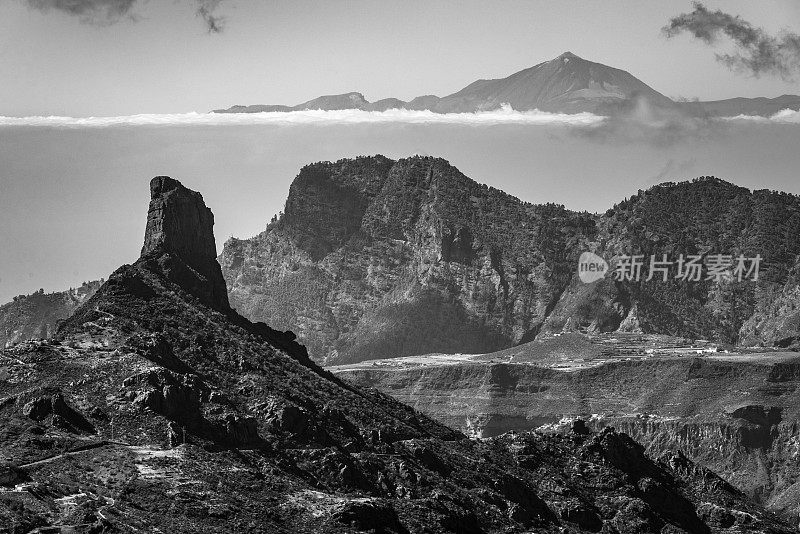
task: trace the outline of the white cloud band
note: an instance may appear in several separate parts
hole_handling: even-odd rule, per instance
[[[555,125],[590,127],[602,124],[606,118],[588,113],[572,114],[557,114],[537,111],[519,112],[506,107],[500,110],[474,113],[457,113],[441,114],[428,111],[390,110],[382,112],[373,112],[357,110],[338,110],[332,111],[312,110],[285,112],[239,113],[199,113],[195,112],[179,114],[144,114],[127,116],[78,118],[54,116],[8,117],[0,116],[0,126],[24,126],[82,128],[92,128],[116,126],[191,125],[209,126],[222,125],[256,125],[359,124],[392,123],[429,124],[491,125],[506,124]]]

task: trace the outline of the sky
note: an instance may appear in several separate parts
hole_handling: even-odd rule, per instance
[[[627,70],[667,96],[708,99],[800,93],[797,83],[774,75],[753,76],[733,71],[714,57],[732,51],[724,41],[710,46],[682,33],[668,39],[661,30],[671,18],[694,9],[689,1],[421,2],[186,0],[0,0],[0,304],[42,288],[49,292],[77,286],[83,281],[106,277],[121,264],[136,261],[142,243],[151,177],[166,174],[201,192],[215,214],[218,251],[229,237],[247,238],[257,234],[284,205],[289,186],[301,167],[311,162],[380,153],[396,159],[417,153],[443,157],[471,178],[532,202],[558,202],[571,209],[601,212],[628,196],[657,183],[713,175],[752,189],[769,188],[800,194],[800,112],[778,119],[739,121],[688,121],[663,125],[601,121],[596,118],[494,112],[476,117],[442,117],[409,112],[390,114],[301,112],[270,117],[203,114],[232,104],[299,103],[320,95],[360,91],[371,101],[391,96],[407,100],[422,94],[448,95],[479,78],[501,77],[567,52]],[[800,30],[800,2],[706,1],[708,9],[724,9],[772,35]],[[31,6],[79,6],[94,3],[133,6],[114,23]]]
[[[296,104],[320,95],[359,91],[370,101],[392,96],[406,100],[422,94],[447,95],[480,78],[500,78],[568,51],[588,59],[627,70],[667,96],[707,99],[799,93],[797,83],[770,76],[752,77],[735,73],[716,61],[712,50],[684,34],[668,39],[659,31],[673,15],[693,9],[689,1],[604,0],[594,1],[323,1],[222,0],[214,13],[222,19],[222,32],[209,33],[191,0],[152,0],[135,2],[131,11],[115,24],[92,24],[62,11],[32,9],[25,0],[0,0],[0,116],[62,115],[82,117],[158,113],[203,112],[236,104]],[[800,28],[800,2],[764,0],[755,1],[706,1],[708,8],[721,8],[771,32]],[[59,0],[37,0],[41,4]]]

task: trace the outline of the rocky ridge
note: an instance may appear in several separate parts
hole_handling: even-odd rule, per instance
[[[626,71],[586,60],[570,52],[566,52],[551,60],[543,62],[502,79],[478,80],[448,96],[423,95],[406,102],[396,98],[387,98],[372,102],[367,101],[363,94],[354,92],[337,95],[325,95],[294,106],[278,105],[235,105],[225,109],[214,110],[215,113],[240,113],[285,112],[309,110],[345,110],[356,109],[366,111],[408,110],[417,111],[424,110],[439,113],[468,113],[496,110],[506,105],[517,111],[536,110],[559,113],[579,113],[584,112],[612,116],[628,116],[643,109],[668,116],[674,114],[692,116],[721,117],[744,115],[770,116],[785,109],[800,110],[800,96],[786,95],[772,99],[764,98],[737,98],[718,101],[702,102],[698,101],[676,102],[658,92]]]
[[[246,316],[295,331],[317,361],[332,364],[436,352],[486,353],[556,333],[632,331],[711,340],[719,343],[792,347],[798,336],[797,321],[784,319],[798,306],[796,266],[800,255],[800,198],[781,192],[748,190],[710,176],[688,182],[662,184],[629,197],[601,215],[572,212],[559,205],[531,205],[495,189],[470,180],[444,160],[423,156],[394,161],[377,156],[306,165],[292,184],[282,216],[254,239],[229,239],[219,257],[233,306]],[[588,285],[577,277],[577,260],[582,251],[592,251],[610,260],[623,254],[676,258],[681,254],[722,254],[764,257],[759,279],[731,283],[721,280],[646,282],[646,271],[639,281],[616,282],[609,277]]]

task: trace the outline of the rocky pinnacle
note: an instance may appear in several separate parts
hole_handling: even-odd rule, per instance
[[[157,258],[168,255],[172,261],[159,260],[167,274],[187,290],[211,306],[224,311],[230,310],[226,286],[216,256],[216,246],[213,232],[214,218],[212,211],[206,206],[201,194],[186,188],[178,181],[166,176],[159,176],[152,179],[150,184],[151,198],[148,213],[144,242],[141,254],[143,260]],[[181,263],[190,269],[185,269]]]

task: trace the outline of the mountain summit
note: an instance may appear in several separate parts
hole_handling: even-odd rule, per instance
[[[435,110],[445,112],[474,111],[499,108],[502,104],[509,104],[513,109],[521,111],[536,109],[544,111],[567,113],[590,112],[600,114],[613,114],[632,101],[643,99],[654,105],[666,107],[675,106],[672,101],[627,72],[622,70],[586,60],[570,52],[566,52],[552,60],[544,62],[501,79],[475,81],[460,91],[442,99]]]

